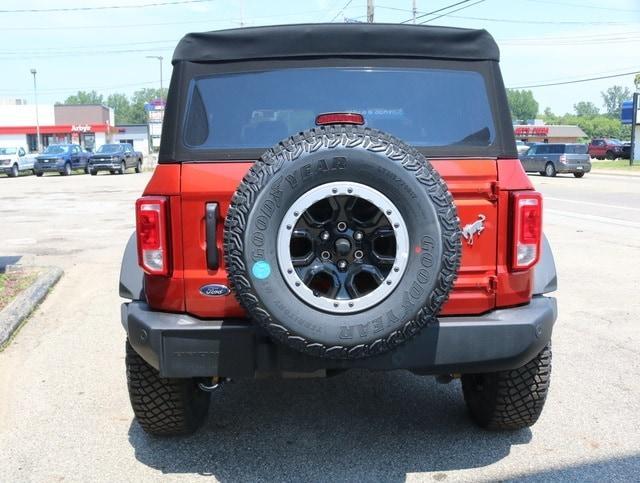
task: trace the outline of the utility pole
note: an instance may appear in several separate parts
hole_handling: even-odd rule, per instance
[[[374,21],[374,0],[367,0],[367,22],[369,23],[373,23]]]
[[[161,56],[147,56],[145,57],[159,60],[160,68],[160,99],[163,100],[163,80],[162,65],[163,57]]]
[[[417,23],[416,22],[417,9],[416,4],[416,0],[413,0],[412,5],[412,14],[413,24]]]
[[[33,75],[34,91],[35,110],[36,116],[36,137],[37,135],[36,143],[36,147],[37,153],[41,151],[40,131],[39,118],[38,105],[37,90],[36,77],[37,71],[35,68],[31,68],[30,72]]]

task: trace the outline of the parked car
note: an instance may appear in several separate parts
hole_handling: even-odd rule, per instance
[[[583,144],[557,143],[551,144],[539,143],[530,147],[527,152],[519,156],[522,164],[526,172],[537,172],[544,176],[554,177],[558,173],[571,173],[577,178],[581,178],[592,169],[589,155],[587,145]]]
[[[137,421],[149,434],[170,435],[192,432],[207,420],[210,394],[230,378],[327,376],[346,369],[408,370],[421,375],[437,375],[442,383],[461,377],[462,393],[472,418],[479,426],[500,431],[531,427],[541,414],[550,382],[552,329],[557,315],[555,298],[545,295],[555,290],[556,278],[552,252],[542,232],[542,198],[526,176],[517,157],[507,99],[499,67],[499,48],[485,30],[387,24],[304,24],[187,34],[175,49],[159,163],[141,198],[136,201],[136,229],[124,252],[119,286],[121,296],[130,300],[121,307],[122,324],[126,331],[126,372],[130,401]]]
[[[95,153],[90,156],[88,170],[91,175],[95,175],[100,171],[108,171],[112,174],[118,173],[123,175],[127,169],[134,168],[136,173],[140,173],[142,169],[142,164],[143,156],[141,152],[134,151],[130,143],[114,143],[112,144],[105,144],[99,147]]]
[[[90,153],[84,150],[80,145],[74,144],[53,144],[48,146],[42,154],[37,156],[34,166],[34,171],[36,176],[40,177],[46,172],[57,172],[64,176],[72,175],[72,171],[81,169],[88,174],[88,161]]]
[[[21,172],[33,170],[34,166],[34,157],[28,155],[25,149],[21,146],[13,146],[11,147],[0,147],[0,173],[6,174],[10,177],[17,177]]]
[[[525,153],[528,149],[529,149],[530,145],[520,140],[516,140],[516,147],[518,155]]]
[[[623,143],[616,139],[600,138],[602,139],[593,139],[588,147],[588,152],[591,157],[602,160],[603,159],[613,160],[624,156],[625,151]]]

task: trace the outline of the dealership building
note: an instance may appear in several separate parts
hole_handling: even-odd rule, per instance
[[[115,126],[113,109],[102,105],[37,105],[37,116],[35,104],[17,103],[0,103],[0,146],[22,146],[29,152],[36,152],[38,146],[37,133],[40,132],[40,145],[44,148],[51,144],[64,143],[72,143],[79,144],[89,151],[93,151],[102,144],[113,142],[129,142],[146,156],[149,151],[148,125],[131,125]]]
[[[514,134],[516,139],[521,141],[535,143],[535,142],[550,143],[575,143],[583,141],[587,136],[585,132],[578,126],[572,125],[554,125],[526,124],[524,125],[514,125]]]

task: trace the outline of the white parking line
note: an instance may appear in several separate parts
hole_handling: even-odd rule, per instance
[[[640,222],[636,222],[607,217],[586,214],[573,212],[550,209],[546,208],[544,213],[546,213],[567,217],[609,224],[621,226],[629,228],[636,228],[640,229]]]
[[[596,206],[599,207],[616,209],[633,211],[640,212],[640,208],[631,207],[618,205],[613,205],[601,203],[592,202],[576,200],[568,199],[556,198],[554,197],[544,196],[544,200],[556,201],[561,202],[566,202],[584,205]]]

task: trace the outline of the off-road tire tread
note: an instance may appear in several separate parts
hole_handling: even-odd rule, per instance
[[[475,388],[476,384],[473,375],[462,375],[462,385],[465,401],[472,417],[479,426],[491,430],[516,430],[532,426],[538,419],[544,406],[550,383],[552,352],[549,344],[532,360],[520,368],[507,371],[483,374],[485,390],[478,392]]]
[[[161,436],[169,436],[190,434],[200,427],[206,418],[210,399],[209,394],[201,391],[195,387],[196,382],[192,379],[173,379],[160,377],[158,371],[145,362],[127,340],[126,345],[126,368],[127,382],[132,409],[138,422],[146,433]]]
[[[375,129],[346,125],[330,125],[311,129],[285,139],[264,153],[243,178],[232,198],[224,226],[224,258],[229,275],[230,285],[240,303],[247,313],[274,338],[299,351],[320,357],[336,359],[351,359],[362,358],[388,351],[403,343],[425,326],[437,323],[437,314],[447,299],[457,277],[461,255],[461,235],[460,224],[453,198],[444,181],[423,155],[396,137]],[[416,317],[386,336],[368,343],[354,346],[338,345],[328,345],[308,340],[277,323],[252,291],[248,270],[243,260],[244,246],[243,235],[247,225],[247,220],[257,197],[263,187],[285,164],[294,162],[304,153],[312,153],[321,148],[361,148],[374,152],[381,152],[406,170],[415,172],[416,179],[424,186],[426,194],[435,207],[440,224],[443,259],[436,283],[427,303],[419,311]]]

